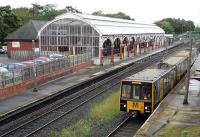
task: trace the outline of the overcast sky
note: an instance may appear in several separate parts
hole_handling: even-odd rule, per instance
[[[121,11],[125,13],[135,19],[135,20],[148,22],[152,22],[168,17],[179,18],[183,18],[187,20],[191,20],[200,25],[200,0],[56,0],[58,1],[52,0],[0,0],[0,5],[2,6],[9,5],[13,8],[20,7],[31,7],[31,3],[37,3],[41,5],[50,4],[55,4],[57,7],[57,9],[61,9],[67,6],[71,6],[76,8],[84,13],[91,13],[95,11],[101,10],[105,13],[115,13]]]

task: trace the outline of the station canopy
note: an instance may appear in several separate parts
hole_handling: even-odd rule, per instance
[[[98,32],[100,36],[107,35],[124,35],[143,34],[164,34],[165,32],[159,27],[154,24],[150,23],[147,23],[139,22],[131,20],[119,19],[107,17],[97,16],[85,14],[71,13],[66,13],[56,17],[53,21],[49,22],[47,25],[56,21],[64,19],[70,19],[69,22],[67,22],[71,25],[78,25],[81,23],[82,25],[82,22],[76,20],[80,20],[90,25]],[[71,19],[73,19],[75,20],[71,20]]]

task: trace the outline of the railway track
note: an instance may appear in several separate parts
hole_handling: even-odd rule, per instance
[[[153,55],[144,59],[140,60],[134,64],[127,67],[117,73],[110,76],[100,81],[90,85],[83,89],[78,91],[77,94],[70,97],[63,98],[55,102],[51,103],[48,107],[39,109],[40,110],[30,112],[29,114],[24,113],[24,116],[20,118],[13,122],[9,122],[5,125],[2,127],[0,127],[1,131],[0,132],[0,137],[11,136],[24,136],[26,137],[31,136],[38,133],[46,127],[59,120],[63,118],[72,112],[76,110],[81,106],[103,93],[109,89],[115,86],[119,83],[121,79],[131,74],[135,73],[160,60],[161,59],[163,54],[156,54],[158,55]],[[172,51],[168,51],[168,54],[174,52],[174,49],[170,50]]]
[[[142,117],[140,119],[131,117],[128,117],[118,125],[107,137],[133,137],[134,135],[137,131],[142,125],[145,122],[146,118]]]

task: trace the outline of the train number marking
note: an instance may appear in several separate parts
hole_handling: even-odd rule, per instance
[[[137,102],[133,102],[133,106],[131,107],[135,108],[139,108],[139,104]]]

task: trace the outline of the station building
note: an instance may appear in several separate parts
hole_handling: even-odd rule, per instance
[[[68,56],[73,56],[90,53],[94,64],[103,64],[106,59],[110,60],[111,63],[118,59],[120,59],[138,54],[166,45],[166,39],[164,35],[165,33],[162,29],[154,24],[121,19],[89,15],[85,14],[71,13],[66,13],[56,17],[53,21],[47,22],[38,32],[39,45],[39,49],[40,55],[46,55],[56,53],[62,54]]]
[[[32,58],[33,47],[34,48],[39,48],[38,37],[38,32],[41,28],[41,27],[47,23],[47,21],[31,20],[25,24],[15,31],[7,36],[5,39],[7,43],[8,57],[13,59],[22,60],[27,60]],[[33,45],[32,41],[34,40],[34,45]]]

